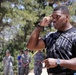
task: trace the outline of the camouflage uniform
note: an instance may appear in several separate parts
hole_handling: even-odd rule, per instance
[[[28,55],[24,54],[21,56],[21,62],[22,60],[21,64],[20,75],[25,75],[23,74],[28,75],[29,71],[29,64],[31,60],[30,57],[29,53]]]
[[[34,57],[34,71],[35,75],[41,75],[42,71],[42,63],[41,63],[44,59],[44,55],[40,50],[39,53],[38,51]]]
[[[5,57],[3,58],[4,70],[4,75],[9,75],[7,74],[12,75],[13,75],[13,67],[12,69],[13,65],[12,67],[14,61],[12,56],[8,56],[10,57]]]

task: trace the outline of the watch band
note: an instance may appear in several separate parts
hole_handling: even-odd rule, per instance
[[[35,26],[38,27],[42,29],[43,31],[44,29],[44,27],[39,25]]]

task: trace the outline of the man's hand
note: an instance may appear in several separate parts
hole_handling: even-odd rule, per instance
[[[51,21],[51,16],[47,16],[46,18],[45,16],[39,24],[41,26],[45,27],[49,25]]]
[[[56,61],[58,60],[53,58],[47,58],[49,59],[45,59],[42,63],[45,63],[45,66],[47,69],[56,67],[57,65]]]

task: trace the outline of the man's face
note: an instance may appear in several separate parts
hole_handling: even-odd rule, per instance
[[[22,55],[22,52],[20,52],[20,55]]]
[[[58,11],[54,11],[52,15],[53,20],[52,20],[55,28],[59,30],[63,30],[63,28],[65,28],[67,22],[67,18],[65,14],[63,14],[61,10],[56,10]]]
[[[6,52],[6,53],[7,58],[10,54],[11,53]]]
[[[28,54],[28,51],[25,51],[25,54]]]

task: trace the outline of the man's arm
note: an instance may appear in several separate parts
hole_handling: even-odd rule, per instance
[[[36,27],[34,31],[33,31],[27,44],[27,48],[29,48],[31,50],[40,50],[46,47],[45,46],[45,45],[42,39],[39,39],[40,32],[42,29],[38,27],[37,28]]]
[[[62,59],[58,59],[60,60],[60,64],[59,65],[66,68],[74,70],[76,70],[76,58],[73,58],[68,60]],[[57,66],[58,64],[57,63],[57,59],[51,58],[47,58],[49,59],[46,59],[42,62],[45,63],[45,67],[49,69],[49,68],[53,68]]]
[[[11,55],[11,62],[14,63],[14,59]]]
[[[73,59],[65,60],[60,60],[61,64],[60,62],[60,66],[62,66],[66,68],[73,69],[71,70],[76,70],[76,58],[71,58]]]
[[[41,39],[39,39],[40,31],[41,33],[42,28],[38,27],[36,27],[34,31],[33,31],[27,44],[27,48],[29,48],[31,50],[40,50],[45,48],[45,44],[43,40]],[[49,17],[44,17],[43,20],[39,23],[39,27],[40,26],[44,27],[48,25],[50,21],[50,17],[48,16]]]

